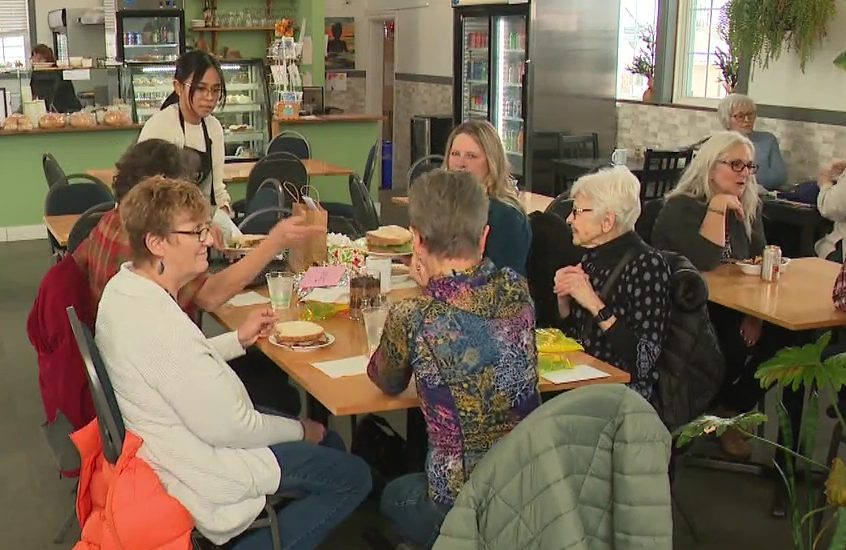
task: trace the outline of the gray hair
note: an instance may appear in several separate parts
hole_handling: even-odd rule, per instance
[[[756,110],[756,104],[752,98],[743,94],[733,93],[728,95],[720,101],[717,111],[719,120],[723,127],[727,130],[731,128],[731,118],[734,111],[738,108],[749,107],[753,110]]]
[[[595,173],[580,177],[572,186],[570,196],[574,198],[580,194],[587,198],[591,201],[595,216],[602,216],[609,212],[614,212],[616,219],[616,225],[623,233],[632,231],[641,212],[640,195],[641,184],[628,168],[621,166],[601,170]]]
[[[711,183],[711,175],[717,163],[721,161],[725,152],[734,147],[740,145],[748,147],[754,157],[754,145],[746,136],[734,131],[722,131],[714,134],[703,144],[698,153],[683,173],[677,186],[666,195],[668,199],[677,196],[688,196],[707,203],[718,193]],[[749,235],[751,235],[751,225],[756,216],[759,202],[757,179],[751,173],[740,200],[745,214],[744,224]]]
[[[475,258],[478,254],[481,238],[488,219],[489,200],[484,189],[470,173],[437,169],[421,176],[409,190],[409,211],[410,225],[419,235],[428,252],[436,257],[447,258]]]

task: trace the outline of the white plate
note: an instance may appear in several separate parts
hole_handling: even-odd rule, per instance
[[[376,257],[390,257],[388,258],[396,257],[411,256],[413,251],[404,252],[400,253],[388,252],[383,252],[373,251],[367,250],[366,254]]]
[[[325,332],[326,342],[320,344],[305,346],[292,346],[279,343],[276,339],[275,335],[271,335],[268,339],[273,345],[292,351],[311,351],[327,347],[333,344],[336,338],[329,332]]]

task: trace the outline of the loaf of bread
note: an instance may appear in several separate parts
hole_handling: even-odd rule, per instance
[[[13,114],[6,118],[3,124],[3,130],[8,131],[31,131],[33,127],[31,120],[27,117],[21,114]]]
[[[95,117],[91,114],[86,112],[81,111],[71,114],[68,118],[68,122],[71,127],[76,128],[92,128],[97,125]]]
[[[48,113],[41,116],[39,120],[39,127],[43,129],[56,129],[65,127],[66,123],[66,119],[64,115],[57,113]]]

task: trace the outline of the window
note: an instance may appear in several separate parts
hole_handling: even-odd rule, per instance
[[[622,0],[620,6],[619,35],[618,42],[617,97],[623,99],[641,99],[648,85],[646,77],[633,74],[626,69],[630,65],[637,54],[646,48],[646,44],[641,38],[643,32],[650,27],[654,30],[656,26],[657,12],[657,0]]]
[[[678,103],[712,105],[726,94],[719,68],[715,65],[717,48],[728,52],[728,44],[721,38],[719,28],[722,9],[730,0],[682,0],[680,4],[674,101]]]
[[[0,0],[0,66],[14,66],[18,63],[22,65],[28,61],[29,57],[28,45],[29,33],[29,9],[26,0]]]

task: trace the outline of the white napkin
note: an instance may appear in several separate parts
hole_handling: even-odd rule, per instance
[[[305,298],[306,301],[316,301],[326,303],[341,303],[339,304],[349,303],[349,287],[338,286],[336,287],[314,288]]]
[[[269,299],[254,291],[250,291],[236,295],[226,303],[235,307],[242,307],[270,303]]]
[[[319,362],[313,362],[312,365],[319,370],[331,378],[335,379],[348,376],[352,376],[366,374],[369,360],[364,354],[343,359]]]
[[[568,369],[563,369],[541,374],[543,378],[555,384],[569,383],[607,377],[611,375],[587,365],[580,364]]]

